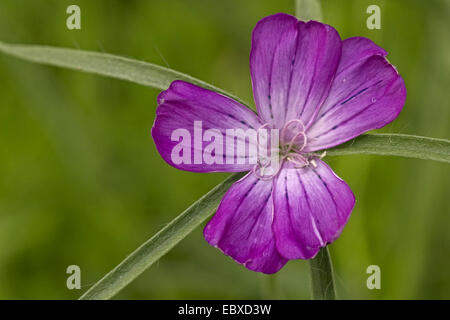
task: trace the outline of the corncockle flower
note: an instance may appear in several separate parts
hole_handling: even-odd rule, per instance
[[[152,134],[158,150],[165,161],[178,169],[197,172],[231,172],[250,171],[247,175],[232,186],[222,200],[216,213],[204,230],[206,240],[249,269],[266,273],[276,273],[289,259],[312,259],[321,248],[334,241],[340,234],[354,206],[355,198],[349,186],[333,172],[323,160],[323,151],[352,139],[367,131],[383,127],[397,117],[405,102],[406,90],[402,78],[386,58],[387,52],[366,38],[358,37],[341,40],[337,31],[328,25],[314,21],[303,22],[288,14],[276,14],[260,20],[253,31],[250,66],[254,97],[258,115],[238,102],[219,94],[182,81],[175,81],[158,98],[158,107]],[[237,136],[236,141],[248,140],[249,145],[259,145],[263,137],[261,130],[270,129],[271,143],[266,145],[279,159],[277,166],[270,166],[262,157],[246,154],[246,148],[239,148],[234,145],[235,138],[228,139],[230,129],[256,132],[256,143],[250,136]]]

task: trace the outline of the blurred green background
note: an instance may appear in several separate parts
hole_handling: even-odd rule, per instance
[[[168,166],[157,153],[150,134],[155,113],[157,90],[130,83],[72,71],[36,65],[0,54],[0,299],[75,299],[138,246],[226,176],[222,174],[198,174],[179,171]],[[221,87],[251,102],[252,98],[248,61],[252,28],[262,17],[278,12],[294,13],[294,1],[198,1],[28,0],[24,1],[2,0],[0,4],[0,40],[7,42],[44,44],[114,53],[169,66]],[[358,199],[351,218],[342,235],[330,248],[334,263],[339,298],[384,299],[450,298],[450,178],[448,164],[410,159],[370,156],[326,157],[338,174],[348,182]],[[324,21],[336,27],[343,38],[360,35],[368,37],[389,51],[389,58],[404,77],[408,91],[407,103],[399,118],[381,131],[445,138],[450,138],[450,55],[450,1],[394,0],[323,0]],[[116,297],[125,299],[232,298],[309,298],[307,261],[292,261],[275,276],[270,277],[248,271],[207,244],[200,227]],[[82,30],[70,31],[66,28],[66,9],[71,3],[81,6]],[[72,264],[81,266],[82,290],[67,290],[65,269]],[[378,3],[382,11],[382,30],[368,30],[366,7]],[[381,290],[368,290],[366,268],[373,263],[381,267]]]

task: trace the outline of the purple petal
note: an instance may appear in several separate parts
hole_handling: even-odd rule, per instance
[[[277,249],[282,256],[288,259],[309,259],[315,256],[320,248],[333,241],[339,236],[349,217],[355,202],[354,196],[348,185],[335,174],[327,164],[320,160],[316,160],[317,167],[310,166],[299,169],[295,168],[288,162],[274,182],[273,196],[274,200],[274,220],[273,229],[275,236]]]
[[[286,14],[277,14],[263,19],[257,24],[253,32],[250,65],[255,102],[260,115],[266,122],[271,123],[280,128],[289,120],[299,118],[306,124],[318,110],[326,98],[339,63],[341,54],[341,41],[339,35],[335,29],[327,25],[314,21],[310,21],[306,23],[299,21],[294,17]]]
[[[216,171],[231,172],[249,171],[254,165],[255,159],[251,159],[250,153],[238,147],[238,140],[233,144],[226,143],[226,129],[252,129],[257,130],[262,124],[256,114],[248,108],[233,100],[220,94],[211,91],[183,81],[174,81],[167,90],[162,92],[158,97],[158,107],[156,111],[156,118],[152,130],[152,135],[158,150],[165,161],[178,169],[197,172],[212,172]],[[210,151],[208,160],[203,156],[205,150]],[[246,139],[247,147],[251,142],[257,143],[250,139]],[[206,139],[208,129],[211,134]],[[217,141],[217,149],[213,146]],[[201,121],[201,131],[199,125]]]
[[[364,62],[368,58],[374,55],[380,55],[385,57],[388,53],[382,48],[378,46],[371,40],[367,38],[363,37],[352,37],[342,41],[342,53],[341,60],[338,67],[337,75],[356,64]]]
[[[298,20],[294,17],[290,15],[279,13],[265,18],[259,21],[255,27],[252,34],[252,47],[250,55],[250,67],[253,89],[255,103],[259,114],[266,122],[273,123],[274,114],[282,111],[277,109],[280,106],[273,106],[271,102],[271,84],[272,70],[277,70],[277,66],[274,65],[274,57],[281,40],[284,38],[286,52],[295,42]],[[293,39],[288,39],[290,35]],[[279,117],[283,117],[282,113]]]
[[[275,273],[288,261],[279,255],[275,247],[272,229],[273,214],[272,201],[272,181],[259,180],[253,173],[249,173],[230,188],[224,197],[216,213],[204,230],[204,236],[208,243],[220,249],[239,263],[244,264],[248,269],[265,273]]]
[[[395,68],[385,59],[386,52],[367,39],[361,38],[352,38],[343,41],[343,54],[340,65],[328,97],[307,133],[308,137],[308,145],[305,151],[309,152],[333,147],[349,140],[369,130],[381,128],[395,119],[403,107],[406,97],[406,90],[403,80]]]

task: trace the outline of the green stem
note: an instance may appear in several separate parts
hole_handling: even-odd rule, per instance
[[[332,263],[328,248],[329,247],[323,247],[319,252],[315,258],[310,260],[311,290],[311,299],[316,300],[332,300],[336,299],[335,286],[334,280]]]
[[[319,0],[296,0],[295,3],[295,15],[296,15],[298,19],[305,21],[311,20],[322,21],[322,14],[321,5]]]
[[[334,300],[336,295],[335,291],[333,273],[333,269],[328,247],[322,248],[314,259],[309,260],[311,280],[311,299],[318,300]],[[298,19],[306,21],[309,20],[313,20],[322,21],[322,16],[321,5],[319,0],[295,0],[295,13]],[[345,148],[342,150],[327,150],[328,154],[333,155],[337,155],[345,153]]]
[[[283,296],[282,291],[280,287],[279,280],[277,276],[277,274],[269,274],[271,275],[262,274],[261,277],[261,298],[267,300],[279,299],[283,299]]]

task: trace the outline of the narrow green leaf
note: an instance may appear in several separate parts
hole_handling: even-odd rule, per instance
[[[205,82],[180,72],[154,64],[105,53],[36,45],[9,44],[0,41],[0,52],[14,56],[32,62],[77,70],[133,82],[143,85],[162,90],[167,89],[171,82],[175,80],[183,80],[220,93],[232,98],[240,102],[246,106],[247,104],[235,96],[223,90]]]
[[[328,247],[323,247],[319,252],[314,259],[311,259],[309,264],[310,266],[310,271],[311,299],[316,300],[333,300],[336,298],[334,278],[333,275],[333,269],[331,259],[329,252]]]
[[[364,134],[348,142],[327,151],[327,155],[333,156],[338,155],[363,154],[398,156],[412,158],[427,160],[431,160],[450,163],[450,141],[448,140],[400,134]]]
[[[305,21],[314,20],[318,21],[322,21],[322,12],[321,7],[320,0],[296,0],[295,3],[295,15],[296,15],[298,19]]]
[[[160,231],[123,260],[120,264],[107,274],[93,286],[82,295],[80,299],[109,299],[126,286],[170,250],[210,216],[214,213],[222,197],[232,184],[244,176],[244,173],[237,173],[232,175],[214,188],[197,201]]]

